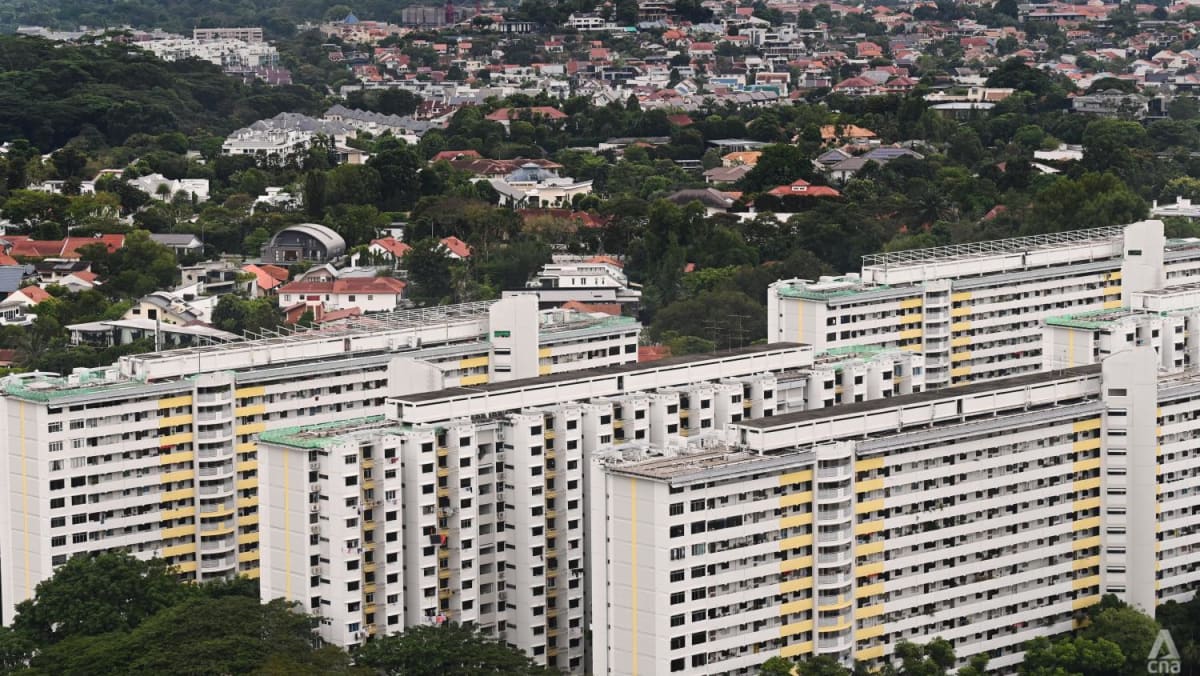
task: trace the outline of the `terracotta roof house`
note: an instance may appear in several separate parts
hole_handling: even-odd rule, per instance
[[[322,306],[326,311],[350,308],[358,308],[365,312],[391,311],[400,306],[405,296],[406,282],[390,277],[350,277],[325,281],[295,281],[277,288],[280,307],[288,308],[297,303]]]
[[[779,197],[840,197],[840,193],[836,190],[830,187],[813,185],[802,179],[799,179],[790,184],[778,186],[767,193]]]
[[[439,241],[452,258],[461,259],[465,259],[471,257],[471,247],[460,239],[454,236],[449,236]]]

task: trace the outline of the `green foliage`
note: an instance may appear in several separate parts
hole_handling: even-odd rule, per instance
[[[550,676],[553,672],[537,665],[521,652],[481,634],[470,626],[448,623],[436,626],[418,625],[407,628],[401,633],[373,639],[355,653],[355,663],[368,667],[385,676],[471,676],[488,673],[503,674],[511,676]]]
[[[178,131],[191,135],[201,130],[225,132],[285,110],[316,111],[320,98],[305,87],[268,88],[264,85],[243,85],[239,80],[225,76],[217,66],[196,60],[162,62],[152,55],[120,43],[61,45],[37,38],[0,36],[0,49],[5,55],[0,71],[0,137],[29,139],[36,147],[58,148],[88,129],[98,130],[100,138],[109,145],[123,144],[134,134],[155,134]],[[77,169],[78,157],[64,162],[64,168]],[[118,25],[131,19],[126,15],[109,23]]]
[[[80,248],[81,260],[91,263],[93,271],[99,274],[103,283],[100,288],[110,297],[139,298],[156,290],[173,286],[179,276],[174,254],[170,249],[151,240],[147,231],[134,230],[126,235],[123,247],[110,253],[103,244],[90,244]]]
[[[267,329],[275,329],[283,323],[284,317],[275,299],[271,297],[247,298],[234,294],[227,294],[220,297],[212,314],[212,324],[219,329],[240,335],[248,331],[257,333]]]
[[[50,645],[71,639],[132,630],[153,615],[194,595],[196,590],[183,584],[161,559],[139,560],[123,552],[109,552],[91,556],[75,556],[56,571],[53,577],[38,584],[33,597],[18,604],[12,630],[39,644]]]
[[[455,264],[442,246],[439,241],[429,238],[412,242],[412,248],[404,256],[404,268],[408,270],[410,287],[408,291],[409,298],[419,305],[437,305],[450,296],[453,290],[451,283],[451,268]]]
[[[1112,174],[1086,173],[1077,180],[1061,176],[1035,195],[1027,226],[1027,233],[1039,233],[1079,229],[1134,222],[1145,217],[1148,211],[1147,203]]]

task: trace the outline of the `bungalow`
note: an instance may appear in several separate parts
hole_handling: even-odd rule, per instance
[[[541,118],[553,121],[563,121],[569,116],[552,106],[534,106],[522,108],[501,108],[489,114],[484,118],[490,121],[498,122],[507,129],[511,121],[526,117],[533,118]]]
[[[788,197],[812,197],[816,198],[831,197],[840,197],[840,193],[836,190],[830,187],[813,185],[802,179],[798,179],[790,184],[778,186],[768,191],[768,194],[781,198]]]
[[[440,240],[441,248],[452,258],[460,260],[470,258],[472,254],[471,247],[460,239],[454,236],[449,236]]]
[[[401,263],[404,257],[412,247],[405,243],[398,240],[393,237],[387,237],[371,240],[368,250],[372,257],[382,260],[386,260],[397,266]]]
[[[393,311],[402,305],[405,297],[406,282],[390,277],[350,277],[325,281],[295,281],[280,287],[277,294],[281,308],[287,308],[300,303],[310,306],[319,306],[325,311],[358,308],[365,312]]]

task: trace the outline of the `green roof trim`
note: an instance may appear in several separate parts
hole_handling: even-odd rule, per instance
[[[385,420],[385,416],[378,415],[331,422],[297,426],[266,431],[259,434],[259,441],[305,449],[321,449],[344,441],[345,435],[366,426],[377,425]],[[396,430],[403,429],[402,425],[397,425]],[[330,432],[325,435],[319,435],[320,432]]]

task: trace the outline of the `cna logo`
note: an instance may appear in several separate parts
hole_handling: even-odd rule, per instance
[[[1147,662],[1147,670],[1149,674],[1162,675],[1172,675],[1181,673],[1181,664],[1180,655],[1169,631],[1163,628],[1159,633],[1150,651]]]

